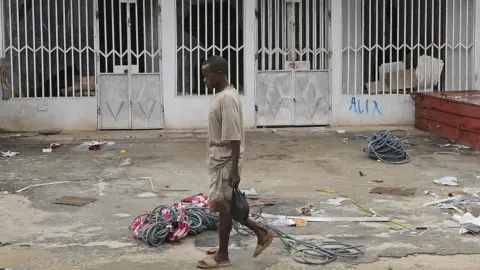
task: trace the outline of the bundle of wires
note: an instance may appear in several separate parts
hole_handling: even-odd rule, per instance
[[[173,207],[165,206],[156,207],[151,213],[144,214],[135,218],[129,229],[136,239],[145,241],[148,245],[156,247],[161,245],[166,241],[177,241],[182,239],[188,235],[195,236],[207,230],[218,230],[219,219],[218,215],[211,213],[205,208],[192,205],[188,206],[174,205]],[[328,241],[322,242],[310,242],[297,239],[264,221],[258,221],[265,228],[275,232],[277,237],[282,241],[294,260],[300,263],[314,265],[318,265],[330,263],[340,257],[349,258],[355,258],[362,254],[361,246],[350,245],[345,243]],[[236,232],[241,235],[246,236],[252,235],[254,233],[242,224],[234,221],[233,227]],[[262,208],[256,205],[251,205],[251,217],[257,221],[261,218]]]
[[[373,136],[367,138],[368,143],[366,148],[364,150],[370,158],[383,162],[390,164],[404,164],[410,162],[411,160],[407,153],[405,151],[403,145],[403,140],[407,138],[409,134],[407,130],[398,130],[388,131],[384,130],[374,134]],[[401,132],[405,134],[403,137],[398,137],[393,135],[394,132]]]

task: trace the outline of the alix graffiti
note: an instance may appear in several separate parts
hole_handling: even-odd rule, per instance
[[[362,101],[362,99],[357,99],[356,97],[352,97],[351,99],[349,111],[353,111],[357,114],[360,115],[367,115],[369,114],[373,115],[375,114],[382,115],[378,102],[376,100],[372,100],[366,99]]]

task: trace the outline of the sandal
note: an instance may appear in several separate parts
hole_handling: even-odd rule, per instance
[[[259,256],[264,250],[270,246],[273,241],[273,240],[275,237],[274,233],[272,231],[268,231],[265,241],[261,244],[257,244],[253,258],[255,258]]]
[[[217,262],[214,258],[214,257],[209,256],[202,260],[198,261],[197,267],[201,269],[214,269],[219,268],[232,266],[232,264],[230,261],[222,262]]]

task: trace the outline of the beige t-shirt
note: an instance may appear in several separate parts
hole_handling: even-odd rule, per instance
[[[231,160],[231,152],[230,141],[241,140],[240,151],[240,158],[242,158],[244,150],[244,138],[243,115],[242,106],[238,92],[231,86],[228,86],[221,92],[216,94],[212,103],[208,121],[208,138],[207,142],[208,150],[208,164],[210,169],[217,169],[223,167],[227,162]]]

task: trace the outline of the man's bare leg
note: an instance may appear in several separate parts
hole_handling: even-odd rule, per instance
[[[219,229],[219,248],[214,258],[218,263],[227,262],[229,261],[228,247],[229,243],[229,239],[230,233],[232,229],[232,218],[230,214],[220,214]]]
[[[257,222],[254,220],[250,218],[243,224],[247,227],[254,232],[257,237],[258,241],[258,244],[263,244],[266,239],[267,235],[268,235],[268,231],[264,228]]]

